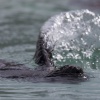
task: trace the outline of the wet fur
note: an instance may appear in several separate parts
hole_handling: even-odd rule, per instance
[[[48,50],[46,46],[47,46],[45,42],[44,41],[43,37],[39,35],[36,47],[36,51],[34,57],[35,63],[41,66],[44,65],[46,65],[48,67],[52,67],[53,65],[53,63],[51,59],[52,59],[52,53],[49,49]]]

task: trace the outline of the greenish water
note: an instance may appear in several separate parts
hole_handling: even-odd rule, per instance
[[[24,63],[28,66],[30,67],[34,67],[35,65],[34,61],[32,61],[33,56],[35,51],[35,47],[38,35],[41,27],[46,20],[53,15],[60,13],[58,12],[67,11],[73,9],[78,9],[78,7],[73,8],[73,6],[68,4],[68,0],[0,0],[0,59],[4,59],[8,61],[12,61],[12,60],[20,63]],[[91,68],[87,63],[86,68],[83,69],[89,74],[90,78],[90,79],[85,82],[82,82],[74,84],[51,83],[34,83],[25,81],[17,80],[0,79],[0,100],[100,100],[100,71],[99,62],[97,63],[91,63]],[[99,59],[100,50],[96,49],[93,56],[91,61],[96,62],[96,58]],[[91,59],[85,59],[84,62],[87,62]],[[71,63],[70,60],[69,63]]]

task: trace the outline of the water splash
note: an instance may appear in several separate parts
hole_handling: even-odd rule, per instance
[[[87,66],[95,68],[99,68],[99,61],[100,63],[99,55],[98,55],[100,52],[99,47],[100,49],[100,16],[97,14],[88,10],[76,10],[78,11],[63,12],[57,15],[50,18],[44,25],[41,30],[41,35],[43,35],[45,43],[46,41],[47,43],[47,48],[51,48],[54,50],[53,53],[53,59],[56,65],[63,65],[68,64],[82,66]]]

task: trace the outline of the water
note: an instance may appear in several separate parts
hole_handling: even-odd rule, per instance
[[[76,11],[64,12],[63,12],[55,16],[54,16],[47,21],[43,26],[41,30],[45,40],[47,44],[47,48],[55,49],[53,51],[53,59],[55,63],[58,67],[60,65],[62,66],[68,64],[79,66],[86,66],[90,67],[95,66],[93,67],[99,68],[99,59],[98,55],[100,52],[100,33],[99,35],[100,27],[100,15],[95,13],[88,10],[74,10]]]
[[[30,67],[34,67],[35,65],[34,61],[32,61],[33,56],[35,51],[35,47],[38,35],[41,27],[46,20],[53,15],[60,13],[58,12],[66,11],[74,9],[78,9],[78,6],[69,5],[68,1],[66,0],[16,0],[0,0],[0,59],[5,59],[8,61],[12,61],[12,60],[20,63],[24,63],[28,66]],[[68,100],[100,100],[100,84],[99,86],[100,80],[100,71],[99,62],[97,63],[92,63],[92,66],[86,65],[86,68],[84,68],[91,78],[85,82],[74,83],[69,84],[59,83],[34,83],[26,81],[19,80],[1,79],[0,80],[0,100]],[[92,60],[88,59],[84,59],[84,62],[81,64],[86,64],[86,62],[91,61],[96,62],[96,60],[99,60],[99,52],[100,54],[99,48],[91,49],[94,50]],[[95,10],[93,11],[98,11],[97,8],[92,8]],[[91,50],[87,52],[91,54]],[[72,59],[71,57],[69,60]]]

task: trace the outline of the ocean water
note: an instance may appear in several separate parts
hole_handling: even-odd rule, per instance
[[[99,13],[98,7],[93,7],[80,6],[79,3],[76,7],[73,3],[73,0],[70,4],[68,0],[0,0],[0,59],[4,59],[8,61],[14,61],[20,63],[22,63],[32,68],[32,67],[37,66],[36,65],[32,59],[35,52],[35,48],[38,35],[40,31],[40,29],[43,25],[45,21],[46,21],[52,16],[60,13],[61,12],[67,11],[84,8],[87,8],[94,11]],[[0,100],[100,100],[100,63],[99,59],[100,49],[98,44],[99,44],[100,40],[96,42],[93,40],[97,40],[99,36],[99,31],[100,33],[99,26],[98,28],[94,27],[94,31],[95,33],[97,29],[98,36],[96,33],[96,37],[93,38],[91,50],[89,48],[90,46],[85,48],[84,50],[77,52],[76,51],[71,54],[75,54],[71,56],[67,56],[69,57],[67,63],[70,64],[72,63],[78,65],[82,65],[84,69],[90,77],[87,81],[83,82],[73,83],[44,83],[35,83],[23,80],[0,79]],[[79,54],[85,59],[80,59],[76,64],[76,59],[71,57],[77,57],[76,53],[77,54]],[[70,49],[67,53],[71,53]],[[92,45],[96,43],[97,46]],[[93,37],[91,34],[88,36]],[[81,55],[81,53],[83,54],[85,55]],[[87,55],[87,53],[89,54],[91,55]],[[92,56],[91,54],[92,51]]]

